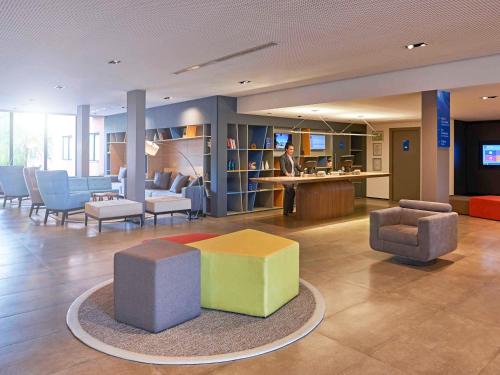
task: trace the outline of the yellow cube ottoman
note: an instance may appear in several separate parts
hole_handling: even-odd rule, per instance
[[[187,244],[201,250],[201,306],[205,308],[227,311],[261,317],[267,317],[299,294],[299,244],[291,240],[259,231],[248,229],[209,239]]]

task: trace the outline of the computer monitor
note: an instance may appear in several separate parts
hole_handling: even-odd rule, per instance
[[[354,159],[354,155],[342,155],[344,156],[340,156],[341,164],[341,166],[345,172],[352,172],[352,168]]]

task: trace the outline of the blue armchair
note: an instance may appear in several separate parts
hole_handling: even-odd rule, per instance
[[[36,176],[38,184],[38,188],[45,204],[46,210],[44,223],[46,224],[48,219],[49,213],[62,213],[62,226],[64,224],[69,212],[73,211],[82,210],[87,202],[90,200],[90,192],[80,192],[70,193],[68,176],[66,171],[37,171]]]
[[[17,198],[19,201],[19,207],[21,207],[21,203],[23,198],[27,198],[29,194],[25,181],[23,173],[23,167],[15,166],[0,166],[0,181],[1,189],[4,193],[4,198],[3,207],[5,208],[7,200],[11,201]]]

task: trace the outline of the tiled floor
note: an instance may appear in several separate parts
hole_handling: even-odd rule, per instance
[[[319,223],[300,223],[291,218],[283,218],[278,211],[218,219],[208,218],[188,223],[181,217],[161,219],[158,228],[149,223],[142,229],[130,224],[119,223],[103,226],[103,234],[97,234],[96,227],[70,223],[65,227],[56,226],[53,220],[46,227],[38,222],[42,218],[27,219],[28,208],[11,207],[0,210],[0,374],[7,374],[235,374],[454,374],[500,374],[500,223],[460,216],[459,249],[432,266],[417,268],[394,263],[388,255],[371,251],[368,245],[368,210],[386,206],[387,202],[372,200],[358,200],[355,214],[346,219]],[[223,233],[249,227],[289,237],[301,243],[301,276],[317,286],[327,301],[326,318],[316,331],[291,346],[257,358],[220,365],[178,367],[145,365],[119,360],[92,350],[72,337],[65,325],[65,313],[72,300],[91,286],[111,277],[113,253],[145,239],[190,231]]]

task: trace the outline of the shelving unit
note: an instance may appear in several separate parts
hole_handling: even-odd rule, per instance
[[[350,136],[350,152],[354,157],[353,164],[353,168],[359,169],[362,171],[366,171],[366,137],[360,136]],[[353,182],[355,190],[355,196],[359,198],[366,196],[366,180],[358,180]]]
[[[106,175],[114,175],[118,174],[119,168],[126,164],[126,145],[127,137],[126,132],[116,132],[112,133],[106,133]]]
[[[272,176],[274,172],[273,155],[273,127],[262,125],[228,124],[227,161],[226,169],[227,181],[227,215],[275,208],[274,203],[274,184],[256,184],[250,181],[251,177]]]
[[[284,192],[283,186],[279,184],[251,183],[251,177],[280,176],[279,159],[284,151],[280,150],[274,150],[274,133],[290,133],[291,128],[280,128],[264,125],[228,124],[227,136],[231,141],[227,141],[227,161],[226,168],[227,190],[227,215],[282,208],[283,204]],[[294,157],[298,158],[301,165],[306,161],[313,160],[317,163],[317,170],[340,169],[340,156],[351,154],[355,155],[355,162],[364,172],[366,169],[365,153],[366,145],[366,137],[354,137],[347,135],[326,136],[324,150],[311,150],[307,148],[309,134],[292,133],[292,141],[295,147]],[[356,196],[365,196],[365,182],[355,185]],[[266,162],[270,168],[265,168]],[[306,143],[302,138],[307,137]]]

